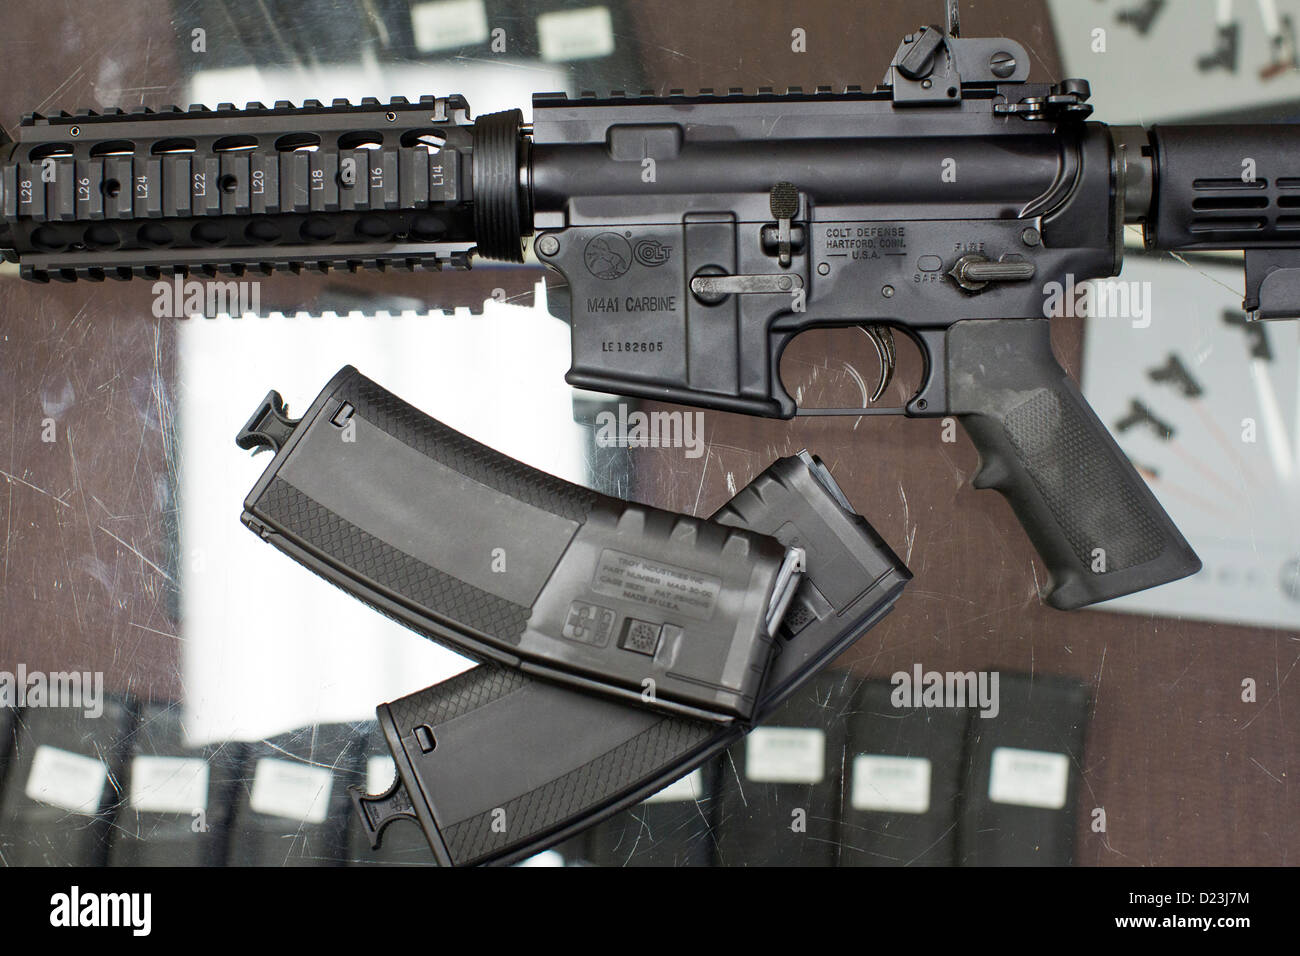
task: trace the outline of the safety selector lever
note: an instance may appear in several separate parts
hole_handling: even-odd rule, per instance
[[[967,254],[958,260],[949,274],[960,287],[967,291],[975,292],[984,290],[991,282],[1026,281],[1034,277],[1036,269],[1033,263],[1017,257],[1004,257],[996,261],[977,254]]]

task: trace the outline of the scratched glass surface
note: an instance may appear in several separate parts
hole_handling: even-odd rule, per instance
[[[1140,255],[1131,238],[1125,276],[1149,289],[1152,325],[1067,317],[1054,322],[1054,348],[1207,564],[1191,581],[1088,611],[1054,612],[1037,597],[1046,573],[1002,498],[970,488],[977,455],[959,428],[948,442],[939,420],[816,417],[780,422],[705,411],[698,445],[612,448],[598,440],[597,415],[662,408],[568,387],[568,327],[548,314],[544,270],[479,262],[468,272],[271,277],[261,281],[253,316],[192,317],[147,281],[36,285],[0,268],[0,520],[0,684],[12,706],[0,711],[0,864],[254,863],[263,865],[428,864],[433,858],[414,825],[393,824],[381,851],[366,846],[347,789],[385,790],[394,774],[374,708],[454,675],[470,663],[390,621],[263,545],[239,523],[241,503],[270,458],[237,450],[233,437],[271,387],[299,414],[334,372],[349,363],[420,409],[502,452],[580,485],[695,515],[709,515],[777,457],[811,449],[916,576],[894,611],[748,739],[651,799],[529,862],[577,865],[1283,864],[1297,859],[1295,666],[1300,660],[1300,396],[1295,325],[1272,323],[1265,343],[1223,318],[1241,300],[1240,260]],[[11,134],[24,112],[464,93],[476,114],[520,106],[536,92],[876,84],[904,33],[943,17],[942,3],[737,3],[468,0],[259,0],[102,2],[9,0],[0,41],[10,78],[0,89],[0,121]],[[1295,5],[1239,5],[1236,47],[1208,5],[1194,14],[1129,0],[1095,3],[962,2],[962,33],[1013,37],[1031,51],[1031,79],[1092,78],[1097,120],[1130,123],[1231,115],[1300,119],[1300,74],[1293,69]],[[783,382],[804,406],[855,406],[875,387],[879,359],[859,329],[805,334],[782,359]],[[900,341],[897,375],[881,402],[905,401],[921,375],[919,355]],[[927,693],[933,675],[970,674],[970,707]],[[1259,442],[1235,442],[1244,417],[1258,419]],[[1172,427],[1176,441],[1156,439],[1150,418]],[[1156,376],[1175,355],[1184,376]]]

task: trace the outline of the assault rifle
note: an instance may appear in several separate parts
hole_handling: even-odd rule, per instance
[[[528,124],[517,109],[472,118],[461,95],[405,100],[176,108],[25,116],[16,142],[0,147],[0,245],[32,280],[253,276],[283,271],[468,267],[472,256],[523,262],[526,245],[566,283],[547,301],[572,330],[571,385],[632,396],[780,418],[801,412],[778,376],[781,352],[799,332],[818,326],[862,326],[876,344],[883,366],[878,399],[893,369],[897,333],[914,340],[925,359],[919,388],[902,406],[803,410],[807,413],[889,414],[960,419],[981,454],[975,485],[1004,493],[1052,574],[1048,603],[1069,610],[1196,573],[1200,561],[1051,353],[1044,287],[1119,274],[1125,224],[1141,223],[1148,247],[1165,250],[1245,249],[1245,311],[1252,320],[1300,315],[1300,125],[1112,127],[1091,120],[1086,81],[1030,84],[1028,52],[1012,39],[960,37],[951,13],[947,29],[929,25],[904,38],[878,87],[829,90],[536,96]]]

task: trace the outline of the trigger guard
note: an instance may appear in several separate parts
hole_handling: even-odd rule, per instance
[[[780,419],[792,419],[799,413],[800,406],[785,388],[780,375],[780,366],[785,347],[804,330],[778,333],[769,336],[769,352],[771,367],[769,372],[770,396],[778,405]]]
[[[941,417],[949,414],[946,381],[946,345],[947,327],[933,328],[918,328],[881,322],[830,322],[777,333],[770,337],[771,367],[771,396],[782,408],[782,419],[800,415],[837,414],[846,416],[866,414],[902,414],[908,417]],[[780,364],[784,351],[794,338],[813,327],[829,328],[864,327],[868,325],[884,326],[894,333],[904,333],[917,347],[922,357],[922,376],[917,390],[902,407],[865,407],[861,409],[832,409],[802,408],[787,392],[780,376]]]

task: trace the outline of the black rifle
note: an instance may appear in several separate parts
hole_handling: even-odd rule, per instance
[[[517,109],[471,119],[465,98],[289,104],[24,117],[17,142],[0,149],[0,244],[31,279],[258,276],[280,271],[468,267],[472,255],[522,262],[528,236],[539,259],[565,280],[549,302],[572,327],[572,385],[629,395],[787,419],[799,411],[777,373],[783,348],[800,332],[815,326],[864,326],[879,347],[884,385],[893,366],[893,332],[911,337],[925,358],[921,387],[902,407],[806,411],[959,418],[982,455],[975,485],[1004,493],[1052,574],[1049,604],[1068,610],[1194,574],[1201,563],[1054,357],[1049,342],[1048,288],[1120,273],[1125,223],[1141,223],[1148,247],[1169,250],[1245,249],[1246,311],[1250,318],[1295,317],[1300,306],[1300,125],[1110,127],[1091,121],[1085,80],[1031,85],[1026,50],[1013,40],[959,37],[951,16],[947,31],[930,25],[905,38],[876,89],[638,95],[534,97],[531,125]]]

